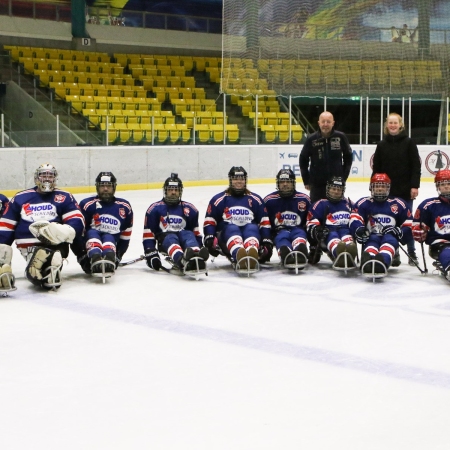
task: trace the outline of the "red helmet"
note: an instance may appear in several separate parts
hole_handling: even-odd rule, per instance
[[[444,181],[450,181],[450,170],[441,170],[436,173],[434,181],[436,183]]]
[[[390,190],[391,181],[388,175],[384,173],[377,173],[372,176],[370,185],[370,189],[372,196],[375,201],[384,201],[388,198]]]
[[[370,183],[386,183],[391,184],[391,181],[389,177],[386,173],[377,173],[373,175],[370,181],[372,182]]]

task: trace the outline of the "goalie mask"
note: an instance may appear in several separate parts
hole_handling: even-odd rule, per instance
[[[52,165],[47,163],[41,165],[36,169],[34,179],[36,185],[40,193],[48,193],[53,191],[56,187],[57,176],[58,176],[56,168]]]
[[[340,201],[344,198],[345,186],[345,181],[340,177],[333,177],[327,181],[326,190],[326,196],[329,201],[336,203]]]
[[[170,177],[165,180],[163,188],[163,198],[165,203],[169,205],[178,205],[181,201],[183,190],[183,184],[177,173],[172,173]]]
[[[390,190],[391,181],[388,175],[384,173],[379,173],[373,175],[371,179],[370,189],[372,197],[375,201],[384,201],[388,198]]]
[[[283,197],[291,197],[295,193],[296,185],[296,177],[294,173],[291,169],[281,169],[276,176],[276,186],[280,196]]]
[[[241,166],[233,166],[230,170],[228,174],[229,182],[229,189],[232,195],[240,196],[244,195],[247,189],[247,173],[245,169]]]
[[[441,170],[436,173],[435,180],[434,180],[436,188],[437,191],[439,196],[450,200],[450,170]]]
[[[107,202],[111,202],[114,200],[114,196],[116,189],[117,184],[117,180],[115,176],[114,176],[112,172],[100,172],[95,180],[96,184],[95,183],[97,194],[101,201]]]

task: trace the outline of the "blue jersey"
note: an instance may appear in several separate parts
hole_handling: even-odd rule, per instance
[[[270,223],[265,205],[263,200],[259,195],[250,192],[241,196],[233,196],[225,191],[214,196],[209,203],[204,223],[204,235],[214,235],[218,232],[223,230],[228,224],[233,224],[242,227],[250,223],[258,225],[262,239],[271,237],[270,227]]]
[[[404,235],[406,239],[411,236],[412,215],[410,211],[404,202],[400,199],[395,197],[391,197],[384,201],[376,201],[370,197],[366,197],[357,201],[354,209],[351,215],[350,228],[353,235],[358,227],[365,226],[371,234],[381,235],[384,227],[389,226],[401,227]]]
[[[427,236],[425,242],[429,245],[444,243],[448,243],[450,240],[450,203],[438,197],[424,200],[417,208],[414,215],[413,226],[423,224],[428,228]]]
[[[5,195],[1,194],[0,195],[0,217],[2,216],[9,202],[9,200]]]
[[[114,202],[104,202],[100,200],[98,196],[93,196],[80,201],[80,208],[84,217],[86,226],[86,231],[92,229],[96,230],[102,234],[109,234],[114,236],[117,247],[117,255],[123,255],[128,248],[131,236],[133,223],[133,212],[130,203],[125,199],[114,197]]]
[[[311,207],[308,215],[307,228],[309,233],[313,227],[321,225],[326,227],[331,231],[343,228],[349,229],[350,220],[352,207],[349,201],[345,198],[337,202],[332,202],[326,199],[322,199],[314,203]]]
[[[189,202],[183,201],[176,205],[168,205],[162,200],[150,205],[146,212],[144,225],[143,242],[144,250],[152,250],[156,248],[156,241],[161,242],[163,237],[168,233],[176,233],[185,230],[192,231],[195,235],[199,246],[202,247],[202,240],[199,228],[199,213],[196,207]]]
[[[295,192],[292,196],[286,197],[281,197],[278,190],[264,197],[264,200],[271,226],[272,234],[274,235],[282,229],[286,229],[291,230],[295,228],[300,228],[305,229],[306,225],[307,215],[311,204],[309,196],[299,192]]]
[[[43,220],[51,222],[63,223],[71,226],[75,230],[76,236],[82,236],[84,229],[84,219],[77,203],[70,193],[57,189],[49,193],[38,193],[36,187],[18,193],[11,199],[3,215],[0,220],[0,243],[11,245],[15,239],[18,248],[24,248],[42,243],[28,230],[31,223]]]

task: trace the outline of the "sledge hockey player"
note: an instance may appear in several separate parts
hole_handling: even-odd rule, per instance
[[[71,248],[77,256],[80,264],[85,272],[94,276],[109,277],[113,275],[118,264],[128,248],[132,231],[133,219],[133,212],[130,204],[126,199],[115,197],[117,180],[112,172],[100,172],[95,180],[97,195],[86,198],[80,202],[80,208],[85,220],[86,231],[84,237],[77,240]]]
[[[443,275],[450,281],[450,170],[441,170],[437,172],[434,180],[438,196],[424,200],[417,208],[414,215],[413,224],[413,235],[415,240],[421,243],[424,242],[429,245],[429,255],[436,261],[435,264]]]
[[[168,255],[174,266],[189,275],[193,275],[206,272],[206,262],[209,257],[208,249],[203,246],[198,223],[199,212],[193,204],[182,200],[183,184],[177,173],[172,173],[170,177],[165,180],[163,187],[163,199],[150,205],[145,216],[143,239],[143,244],[146,262],[149,267],[157,271],[162,267],[159,251]]]
[[[350,232],[350,221],[352,206],[349,201],[344,196],[346,184],[343,178],[339,177],[332,177],[327,181],[326,190],[326,199],[321,199],[312,205],[308,214],[307,229],[311,239],[315,243],[314,247],[325,250],[330,258],[333,262],[333,268],[340,270],[344,270],[351,269],[356,267],[355,261],[357,256],[357,246]],[[310,255],[310,263],[315,264],[318,262],[314,255]]]
[[[81,236],[84,230],[84,220],[77,203],[70,193],[55,188],[58,175],[56,168],[50,164],[42,164],[36,169],[34,177],[36,187],[19,192],[11,199],[4,214],[0,220],[0,258],[2,286],[4,290],[14,289],[14,277],[11,270],[12,251],[11,246],[14,241],[27,262],[25,273],[28,280],[35,285],[47,289],[58,289],[61,285],[61,270],[64,259],[68,256],[70,244],[76,236]]]
[[[391,180],[386,173],[377,173],[372,176],[370,184],[371,197],[366,197],[358,200],[351,215],[350,226],[351,231],[357,242],[363,245],[363,250],[360,265],[363,274],[375,277],[381,277],[386,275],[395,253],[399,246],[399,242],[406,243],[411,236],[411,229],[412,219],[410,211],[401,198],[389,197]]]
[[[247,172],[242,166],[233,166],[228,173],[229,186],[225,191],[215,195],[209,202],[204,223],[204,241],[205,245],[213,256],[217,256],[221,252],[217,249],[217,245],[226,257],[232,262],[233,266],[238,273],[248,274],[259,270],[259,259],[263,261],[269,261],[273,250],[273,244],[270,234],[270,223],[263,199],[258,195],[247,190]]]
[[[303,269],[307,262],[308,253],[307,244],[306,221],[308,212],[311,204],[309,196],[303,193],[296,191],[296,177],[294,173],[291,169],[281,169],[276,176],[276,183],[277,191],[273,192],[265,197],[264,200],[271,226],[272,238],[283,266],[292,269]],[[259,261],[263,262],[262,257]]]

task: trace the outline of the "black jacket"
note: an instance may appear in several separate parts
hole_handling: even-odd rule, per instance
[[[342,177],[345,181],[348,177],[351,169],[352,161],[352,150],[345,134],[339,131],[333,130],[331,134],[328,138],[323,137],[320,130],[308,137],[303,147],[299,158],[300,170],[304,185],[325,186],[328,179],[333,176]]]
[[[410,192],[411,188],[420,188],[421,167],[421,163],[417,146],[412,139],[408,137],[404,130],[397,135],[385,135],[383,140],[378,143],[375,152],[373,160],[373,171],[372,175],[376,173],[386,173],[391,180],[390,196],[400,197],[405,200],[409,201],[411,197]]]

